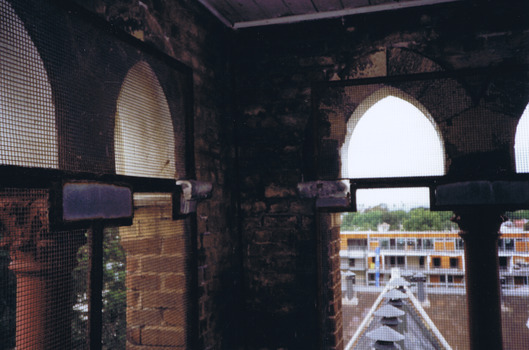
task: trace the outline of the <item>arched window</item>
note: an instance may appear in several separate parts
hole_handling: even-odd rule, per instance
[[[377,178],[445,175],[445,159],[443,143],[436,125],[426,109],[416,101],[401,91],[397,89],[387,87],[379,90],[370,96],[356,108],[347,125],[347,137],[341,151],[342,165],[342,177],[347,178]],[[405,189],[374,189],[357,191],[357,204],[361,207],[369,207],[384,203],[399,207],[428,206],[428,188],[423,188]]]
[[[22,22],[8,2],[4,0],[0,0],[0,15],[2,19],[0,23],[0,164],[33,167],[58,168],[58,156],[57,133],[55,118],[55,111],[48,76],[39,53],[33,43]]]
[[[164,178],[176,178],[175,169],[175,146],[173,125],[166,97],[154,72],[146,62],[139,62],[129,71],[125,79],[118,98],[115,131],[116,173],[124,175]]]
[[[514,146],[515,156],[516,172],[521,173],[529,173],[529,103],[526,108],[519,121],[516,132],[515,138],[515,142]]]
[[[396,95],[394,90],[385,89],[371,96],[362,104],[358,108],[351,118],[347,126],[349,135],[342,150],[343,176],[349,178],[390,177],[441,175],[445,174],[443,144],[432,118],[424,108],[418,108],[416,104]]]

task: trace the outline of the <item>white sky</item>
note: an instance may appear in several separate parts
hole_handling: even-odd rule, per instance
[[[432,122],[418,109],[410,103],[396,97],[389,96],[374,104],[361,118],[353,131],[349,144],[348,153],[348,177],[354,178],[444,175],[444,152],[441,140]],[[389,189],[361,190],[357,191],[357,205],[360,210],[384,203],[391,209],[409,209],[420,206],[429,207],[429,197],[427,188]]]
[[[389,96],[377,102],[361,117],[352,133],[348,149],[348,172],[347,177],[354,178],[389,177],[440,175],[444,175],[444,151],[441,139],[431,121],[418,109],[410,103],[406,101],[393,96]],[[383,203],[387,204],[389,209],[403,209],[408,210],[415,207],[429,207],[429,193],[427,188],[398,188],[396,189],[374,189],[358,190],[356,196],[358,209],[362,210]],[[529,173],[529,104],[523,113],[517,128],[515,139],[515,153],[516,171],[520,173]]]
[[[529,104],[523,113],[518,125],[516,134],[515,139],[515,153],[516,171],[520,173],[525,173],[529,172]]]
[[[398,210],[402,209],[407,211],[414,208],[421,207],[429,208],[429,188],[395,188],[393,189],[360,189],[356,191],[357,209],[360,211],[370,208],[382,203],[387,204],[389,210]]]

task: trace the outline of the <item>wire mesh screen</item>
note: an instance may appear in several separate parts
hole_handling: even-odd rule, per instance
[[[183,221],[173,221],[171,195],[159,193],[135,194],[135,220],[131,227],[112,227],[104,230],[103,245],[102,344],[105,349],[124,349],[131,346],[140,347],[166,346],[185,349],[187,344],[187,322],[188,312],[187,279],[189,243],[185,234],[185,227]],[[88,309],[90,297],[87,293],[87,284],[90,260],[90,246],[86,244],[79,249],[77,257],[77,266],[74,271],[74,290],[75,300],[72,328],[72,349],[87,349]],[[88,230],[87,235],[93,234]]]
[[[386,325],[399,332],[389,342],[408,348],[432,349],[447,348],[469,349],[465,248],[458,226],[451,220],[452,212],[430,211],[430,193],[427,187],[395,187],[396,180],[417,186],[420,178],[427,176],[486,176],[490,174],[523,172],[527,157],[525,113],[526,97],[515,90],[528,91],[522,74],[505,73],[501,76],[492,74],[486,78],[475,73],[457,76],[441,75],[416,79],[397,79],[369,84],[338,84],[325,87],[315,93],[316,116],[315,121],[316,146],[315,176],[321,180],[343,178],[352,179],[357,212],[341,214],[340,234],[338,239],[329,239],[330,250],[340,249],[339,258],[329,257],[325,280],[334,287],[338,287],[332,277],[340,269],[343,333],[345,349],[367,349],[380,340],[379,328]],[[525,210],[508,214],[510,219],[501,226],[498,252],[503,342],[505,348],[522,350],[529,340],[525,335],[527,319],[527,248],[528,240],[526,223],[529,218]],[[476,100],[468,86],[481,86],[483,107],[475,108]],[[398,304],[384,295],[395,288],[402,292]],[[502,117],[506,128],[501,130],[495,126]],[[471,160],[465,154],[484,154]],[[403,283],[398,289],[395,283]]]
[[[35,2],[27,0],[13,2],[2,0],[2,31],[0,35],[1,81],[2,140],[0,158],[3,164],[49,168],[96,173],[114,173],[144,177],[170,178],[185,177],[186,135],[189,106],[187,89],[188,69],[177,62],[151,49],[147,51],[138,50],[139,43],[124,34],[120,41],[105,23],[78,16],[73,19],[71,14],[52,1]]]
[[[14,10],[6,0],[0,0],[0,113],[1,117],[0,132],[0,164],[54,168],[58,168],[58,140],[53,99],[51,88],[45,67],[38,51],[25,28],[24,24],[16,14]]]
[[[162,89],[152,69],[145,62],[141,62],[132,68],[125,78],[118,100],[116,118],[116,135],[115,139],[116,159],[116,167],[117,173],[127,175],[173,178],[177,177],[175,166],[175,143],[173,135],[173,129],[169,107]]]
[[[0,164],[30,175],[21,179],[3,178],[20,189],[0,190],[0,349],[25,348],[86,349],[99,340],[104,349],[147,348],[160,347],[189,348],[190,245],[186,220],[173,221],[171,196],[163,179],[186,178],[192,153],[186,133],[190,130],[190,69],[122,33],[117,33],[105,23],[64,2],[20,0],[0,0]],[[154,193],[134,193],[134,221],[131,227],[105,227],[102,231],[102,254],[96,255],[94,247],[99,230],[89,225],[82,229],[50,229],[49,212],[58,210],[48,198],[57,181],[86,174],[90,177],[95,174],[134,181],[134,190],[142,192],[142,185]],[[97,291],[94,287],[94,276],[101,283],[101,322],[92,322]],[[36,189],[32,179],[47,185],[47,189]],[[97,263],[103,266],[101,275],[94,273]],[[95,326],[101,334],[101,339],[93,337]]]
[[[84,230],[78,230],[63,232],[54,232],[49,230],[48,211],[48,190],[37,190],[12,189],[0,192],[0,219],[2,230],[3,277],[0,283],[3,291],[1,323],[2,335],[2,343],[5,349],[24,348],[69,347],[69,337],[73,300],[71,292],[73,287],[71,272],[76,267],[75,256],[78,247],[84,243]],[[48,329],[57,329],[56,333],[48,334]]]

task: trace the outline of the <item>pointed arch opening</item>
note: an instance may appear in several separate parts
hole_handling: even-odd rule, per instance
[[[30,36],[26,30],[24,24],[6,0],[0,0],[0,14],[2,18],[2,28],[0,32],[0,164],[29,167],[58,168],[58,145],[54,106],[52,92],[47,73],[40,55]]]
[[[516,130],[514,145],[514,149],[516,170],[517,173],[529,173],[529,103],[525,109],[518,123]]]
[[[347,123],[347,136],[341,151],[342,165],[342,177],[347,178],[377,178],[445,175],[445,160],[444,147],[439,129],[428,111],[417,101],[400,90],[389,87],[385,87],[372,94],[358,106]],[[391,208],[408,210],[414,207],[429,207],[429,190],[425,188],[396,188],[394,189],[379,189],[357,190],[356,201],[359,210],[386,203]]]
[[[116,173],[122,175],[162,178],[176,178],[174,129],[169,107],[165,94],[155,73],[147,62],[140,62],[131,68],[125,78],[118,98],[115,127],[115,159]]]
[[[383,88],[370,96],[358,106],[347,123],[347,137],[341,151],[342,165],[342,177],[347,178],[367,178],[445,175],[445,160],[444,147],[440,132],[435,122],[426,109],[418,102],[398,89],[390,88]]]

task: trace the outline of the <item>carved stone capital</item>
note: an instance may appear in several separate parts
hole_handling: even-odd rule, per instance
[[[84,242],[84,237],[79,237],[79,233],[69,232],[51,232],[49,222],[49,204],[47,190],[11,190],[0,193],[0,225],[1,235],[0,248],[9,251],[12,262],[10,268],[16,272],[36,273],[55,269],[64,270],[65,260],[75,259],[75,255],[78,249]],[[75,262],[68,261],[67,265],[75,267]]]
[[[501,224],[506,221],[506,218],[503,211],[496,209],[474,209],[470,210],[462,210],[456,211],[454,217],[450,220],[457,223],[461,231],[460,236],[464,238],[468,237],[470,235],[474,236],[479,236],[483,238],[486,236],[491,237],[498,237]]]

